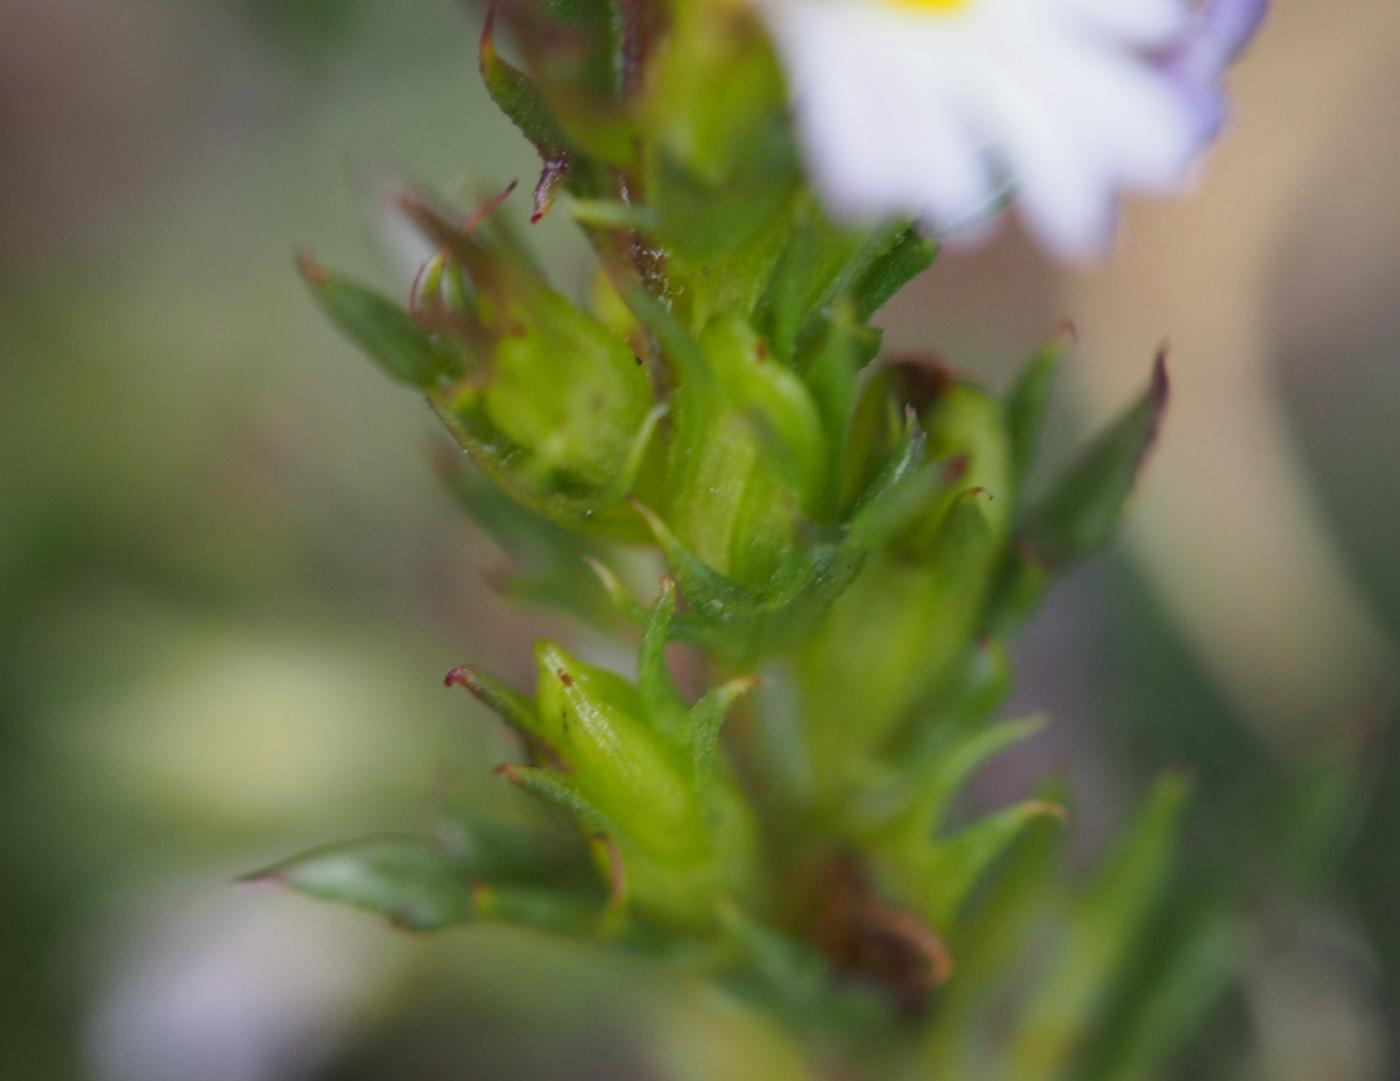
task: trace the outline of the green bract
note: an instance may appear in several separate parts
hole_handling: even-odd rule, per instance
[[[553,641],[537,645],[533,696],[469,667],[449,673],[519,734],[520,756],[498,770],[549,813],[507,836],[476,814],[439,825],[433,839],[384,837],[318,850],[264,872],[299,891],[375,911],[414,930],[496,919],[650,952],[722,985],[807,1038],[811,1056],[895,1076],[1069,1078],[1079,1062],[1113,1060],[1142,1019],[1118,1005],[1109,1045],[1106,995],[1160,901],[1182,785],[1166,781],[1089,894],[1067,891],[1052,859],[1065,802],[1052,787],[970,818],[958,795],[979,766],[1044,723],[1001,716],[1010,683],[1006,647],[1056,576],[1109,542],[1167,402],[1161,359],[1144,394],[1055,481],[1033,485],[1038,434],[1069,334],[1054,336],[1001,395],[930,360],[882,357],[872,315],[936,255],[937,244],[907,221],[837,226],[800,183],[780,72],[748,7],[680,2],[663,7],[582,0],[503,8],[481,35],[480,70],[495,101],[542,155],[532,217],[547,212],[560,192],[598,258],[587,305],[574,302],[511,229],[500,196],[459,217],[411,194],[402,208],[436,250],[402,306],[303,260],[305,276],[329,316],[394,379],[420,392],[470,459],[448,471],[466,508],[513,556],[510,595],[559,605],[603,632],[640,638],[636,678],[586,663]],[[689,668],[709,690],[687,701],[667,669],[668,644],[688,649]],[[1017,944],[1046,921],[1058,928],[1055,948],[1024,958]],[[1185,972],[1160,959],[1163,979],[1208,981],[1208,958]],[[646,603],[624,584],[626,576],[662,585]],[[978,1066],[994,1027],[1007,1057]],[[561,849],[548,818],[567,822],[573,840]],[[741,714],[736,739],[719,738],[729,712]],[[499,30],[509,30],[515,61],[503,58]]]
[[[617,903],[633,907],[646,918],[667,925],[706,927],[722,903],[762,904],[760,865],[754,821],[717,747],[720,726],[732,701],[752,684],[750,680],[731,681],[687,707],[667,673],[662,652],[676,596],[668,584],[654,609],[643,640],[639,685],[578,660],[551,641],[536,648],[537,694],[531,701],[493,678],[463,667],[449,674],[448,683],[460,683],[522,734],[533,755],[529,766],[501,766],[501,772],[520,787],[557,806],[575,820],[585,838],[596,845],[601,870],[609,877]]]

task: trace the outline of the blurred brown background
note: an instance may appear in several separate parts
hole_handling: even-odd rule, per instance
[[[353,916],[229,885],[236,873],[301,845],[348,834],[419,825],[443,768],[483,772],[497,750],[489,724],[437,686],[441,672],[467,657],[518,672],[532,637],[568,629],[545,613],[510,611],[483,586],[480,572],[500,558],[448,505],[429,466],[436,434],[422,409],[362,363],[321,323],[290,268],[296,245],[391,286],[405,281],[413,250],[377,206],[384,179],[407,173],[443,190],[531,175],[532,154],[480,92],[471,58],[477,17],[449,0],[402,5],[373,0],[0,0],[0,972],[0,1056],[6,1077],[104,1080],[684,1076],[667,1063],[721,1053],[724,1011],[618,978],[598,961],[489,931],[410,941]],[[1121,550],[1071,580],[1021,650],[1020,700],[1055,714],[1056,732],[1012,770],[1071,769],[1088,848],[1152,771],[1180,764],[1200,775],[1202,859],[1229,857],[1271,826],[1256,793],[1357,747],[1370,770],[1337,797],[1354,826],[1325,886],[1283,882],[1262,871],[1238,887],[1257,915],[1259,943],[1209,1057],[1223,1076],[1339,1081],[1400,1077],[1392,972],[1400,966],[1400,812],[1391,721],[1400,608],[1400,16],[1393,0],[1284,0],[1236,77],[1236,126],[1186,200],[1131,208],[1114,261],[1090,274],[1052,270],[1012,231],[984,253],[947,257],[889,310],[890,343],[938,350],[996,382],[1063,316],[1082,331],[1055,430],[1058,453],[1133,393],[1160,339],[1172,342],[1173,411]],[[562,220],[536,230],[566,281],[583,273]]]

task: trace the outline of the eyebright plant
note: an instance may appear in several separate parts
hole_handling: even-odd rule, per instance
[[[786,1030],[816,1076],[1055,1079],[1147,1076],[1207,1005],[1231,964],[1226,914],[1181,901],[1169,869],[1184,782],[1162,780],[1086,888],[1056,870],[1066,802],[1054,782],[991,814],[970,815],[960,790],[984,762],[1038,730],[1039,719],[1005,719],[1009,645],[1057,577],[1109,543],[1168,403],[1166,363],[1159,356],[1139,397],[1057,477],[1031,484],[1043,416],[1073,330],[1052,334],[1001,393],[927,356],[882,356],[875,312],[934,259],[946,227],[1005,188],[1052,247],[1078,251],[1105,231],[1119,189],[1176,177],[1219,124],[1219,71],[1257,23],[1257,3],[921,1],[544,0],[489,9],[480,37],[479,70],[494,100],[542,156],[531,214],[569,213],[595,252],[598,272],[584,304],[566,294],[510,223],[503,194],[461,213],[415,190],[401,209],[435,249],[402,306],[303,257],[302,271],[325,313],[393,379],[421,395],[465,453],[447,472],[469,513],[518,559],[509,594],[562,607],[601,632],[636,638],[636,673],[609,672],[546,640],[535,648],[535,685],[521,688],[467,665],[446,674],[518,735],[519,755],[495,772],[536,799],[536,820],[448,809],[430,835],[352,840],[301,855],[254,875],[427,932],[492,921],[598,942],[707,982]],[[682,656],[701,684],[688,694],[672,675]]]

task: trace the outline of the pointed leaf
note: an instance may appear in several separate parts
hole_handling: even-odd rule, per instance
[[[299,259],[300,270],[322,308],[336,325],[371,357],[387,375],[399,382],[426,388],[443,375],[449,366],[448,361],[408,313],[377,293],[325,272],[308,254]]]
[[[381,916],[397,926],[413,931],[433,931],[474,919],[471,878],[430,840],[407,836],[386,836],[323,846],[247,876],[248,881],[273,881],[311,897],[354,907]]]
[[[1042,731],[1046,723],[1044,718],[1036,716],[1020,720],[1007,721],[964,732],[950,740],[939,753],[929,756],[917,774],[912,818],[923,837],[940,829],[953,798],[977,770],[1003,750]]]
[[[1155,440],[1168,399],[1169,387],[1164,352],[1157,357],[1149,388],[1110,429],[1101,436],[1063,476],[1033,513],[1026,534],[1027,542],[1041,560],[1058,569],[1089,556],[1106,544],[1115,532],[1142,465]]]
[[[670,638],[670,626],[676,605],[676,587],[674,579],[664,578],[657,598],[644,623],[639,652],[638,683],[643,705],[649,720],[669,735],[679,735],[679,718],[686,708],[667,668],[666,648]]]
[[[493,101],[535,146],[542,158],[543,168],[534,193],[533,221],[539,220],[552,204],[555,189],[568,173],[572,158],[568,141],[555,123],[547,104],[533,81],[521,71],[500,58],[494,45],[495,3],[490,3],[487,8],[479,43],[479,71]]]
[[[737,699],[752,690],[758,683],[752,675],[737,678],[708,691],[691,709],[687,728],[694,767],[698,777],[704,777],[714,763],[718,747],[721,728],[730,708]]]
[[[823,427],[827,451],[826,480],[822,493],[821,510],[827,516],[833,516],[839,508],[846,443],[855,406],[857,373],[874,357],[879,345],[879,334],[867,327],[857,326],[845,313],[840,312],[824,322],[801,366],[804,381],[810,391]]]
[[[487,673],[480,672],[469,666],[464,665],[451,669],[443,679],[446,687],[462,686],[509,725],[527,737],[538,736],[538,723],[533,703],[509,684]]]
[[[1121,841],[1094,886],[1076,906],[1069,932],[1059,938],[1052,968],[1023,1015],[1010,1050],[1010,1075],[1021,1081],[1056,1081],[1098,1022],[1108,994],[1151,909],[1169,879],[1178,826],[1188,789],[1181,777],[1169,776],[1159,783],[1131,829]]]
[[[553,770],[539,767],[504,764],[497,767],[495,772],[523,790],[564,811],[582,827],[599,833],[610,834],[615,833],[615,826],[611,819],[580,793],[567,777]]]
[[[928,1076],[942,1078],[974,1077],[986,1067],[989,1034],[999,1030],[1005,988],[1031,935],[1037,931],[1055,889],[1067,833],[1059,818],[1045,817],[1030,823],[992,874],[986,888],[981,890],[971,912],[964,911],[958,925],[944,935],[957,964],[956,977],[944,989],[923,1047],[921,1061]],[[1058,803],[1058,797],[1047,793],[1047,797]]]
[[[1017,491],[1023,487],[1039,442],[1062,355],[1067,344],[1074,340],[1074,328],[1066,323],[1057,334],[1026,363],[1004,397],[1003,410],[1010,443],[1011,465]]]
[[[1119,987],[1108,1019],[1070,1073],[1071,1081],[1130,1081],[1155,1075],[1174,1052],[1187,1043],[1201,1021],[1217,1003],[1244,957],[1245,947],[1242,921],[1216,904],[1193,905],[1184,900],[1182,910],[1176,908],[1154,924],[1145,951],[1150,954],[1146,964],[1137,965],[1132,981]]]
[[[933,856],[928,866],[926,890],[929,898],[924,910],[935,928],[951,927],[974,889],[996,860],[1005,853],[1030,824],[1041,819],[1065,819],[1065,810],[1057,804],[1037,800],[1024,802],[984,817],[952,837],[935,843]]]
[[[910,226],[898,234],[891,246],[870,265],[854,284],[852,294],[857,316],[862,322],[866,321],[911,280],[934,262],[938,253],[938,245],[921,234],[916,227]]]

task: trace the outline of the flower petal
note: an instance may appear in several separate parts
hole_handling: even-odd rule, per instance
[[[774,23],[775,37],[788,69],[796,120],[814,179],[834,210],[845,217],[913,212],[944,225],[974,213],[993,196],[992,178],[954,109],[949,106],[950,90],[941,56],[950,52],[942,26],[854,3],[790,5]]]
[[[1062,19],[1067,16],[1108,34],[1125,44],[1144,49],[1168,45],[1185,30],[1191,16],[1190,6],[1182,0],[1056,0],[1052,5],[1043,0],[1027,0],[1038,7],[1057,9],[1051,13]]]

